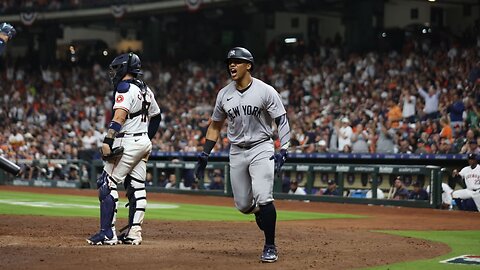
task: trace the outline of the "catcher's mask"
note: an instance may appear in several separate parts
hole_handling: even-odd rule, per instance
[[[129,53],[122,54],[116,57],[111,63],[109,67],[109,75],[112,83],[115,88],[121,80],[128,74],[132,74],[135,77],[142,75],[141,68],[141,61],[139,56],[131,52]]]

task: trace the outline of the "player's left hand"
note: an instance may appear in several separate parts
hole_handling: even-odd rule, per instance
[[[273,159],[275,163],[275,173],[280,173],[281,169],[285,162],[287,158],[288,154],[286,149],[281,149],[278,153],[274,154],[270,159],[271,160]]]
[[[198,156],[198,161],[195,167],[194,174],[197,180],[198,179],[203,179],[204,177],[205,171],[206,165],[207,167],[208,159],[209,155],[207,153],[203,152]]]
[[[111,151],[111,149],[109,145],[105,143],[103,143],[101,148],[100,150],[102,157],[103,160],[103,157],[110,155]]]
[[[115,159],[119,157],[123,154],[124,150],[124,147],[122,146],[114,147],[114,148],[110,150],[109,146],[107,144],[108,148],[108,154],[106,154],[103,152],[104,150],[103,146],[101,150],[102,154],[102,159],[106,161],[109,161]],[[105,143],[104,145],[106,145]]]

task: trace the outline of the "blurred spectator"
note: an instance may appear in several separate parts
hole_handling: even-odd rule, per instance
[[[389,99],[387,102],[388,105],[387,120],[392,128],[397,128],[401,125],[399,124],[402,119],[402,113],[401,109],[398,105],[393,99]]]
[[[224,183],[223,176],[220,170],[216,169],[213,172],[211,182],[210,180],[209,189],[212,190],[224,190]]]
[[[469,153],[480,154],[480,149],[478,146],[477,140],[478,139],[474,138],[470,140],[462,147],[462,148],[460,152],[463,153]]]
[[[384,199],[385,197],[384,193],[381,189],[377,188],[377,197],[375,198],[380,199]],[[369,189],[366,194],[365,197],[368,198],[373,198],[373,193],[372,189]],[[372,183],[372,182],[371,178],[369,182]]]
[[[63,168],[61,164],[54,164],[52,175],[52,180],[65,180],[65,175],[63,171]]]
[[[449,139],[443,138],[441,138],[440,141],[439,147],[437,153],[438,154],[451,154],[455,153],[454,149],[452,148],[452,144]]]
[[[352,153],[369,153],[369,144],[368,146],[369,135],[367,131],[364,128],[363,124],[359,123],[356,127],[354,132],[351,138],[352,143]]]
[[[466,104],[465,111],[466,109],[466,117],[465,121],[466,127],[475,131],[478,133],[479,131],[480,116],[479,113],[478,108],[475,103],[474,99],[469,98]],[[461,126],[462,128],[462,124],[458,124],[459,128],[458,131],[462,131]]]
[[[321,153],[328,153],[327,145],[326,141],[322,139],[323,140],[318,141],[317,148],[316,152]]]
[[[415,152],[415,154],[425,154],[430,152],[428,148],[427,150],[426,142],[421,138],[417,140],[417,144]]]
[[[288,194],[302,195],[306,195],[307,194],[305,190],[301,187],[298,186],[298,181],[296,179],[292,179],[290,182],[290,188],[288,192]]]
[[[167,185],[168,181],[165,171],[161,171],[158,179],[158,186],[161,187],[165,187]]]
[[[282,192],[284,193],[288,193],[290,189],[290,184],[292,180],[291,177],[291,172],[289,171],[283,171],[282,174]]]
[[[465,107],[464,103],[462,99],[461,92],[455,89],[453,92],[453,97],[452,99],[453,103],[452,103],[447,107],[447,111],[452,127],[456,125],[457,124],[461,126],[463,125],[463,121],[464,121],[463,117],[465,109]]]
[[[72,181],[79,181],[80,179],[79,171],[79,167],[77,165],[73,164],[72,163],[69,167],[69,171],[67,176],[67,180]]]
[[[408,197],[408,199],[415,200],[428,200],[429,198],[429,196],[427,192],[418,181],[413,184],[413,189]]]
[[[153,174],[149,171],[148,170],[146,174],[146,178],[145,182],[146,186],[152,186],[154,185],[153,180]]]
[[[424,100],[424,110],[425,116],[422,120],[431,119],[437,119],[439,116],[439,105],[440,93],[441,93],[440,89],[435,89],[438,88],[434,85],[430,85],[430,86],[427,93],[423,88],[417,81],[416,86],[421,97],[422,96]]]
[[[338,145],[339,139],[339,131],[342,124],[341,124],[340,120],[336,119],[333,122],[333,126],[331,131],[329,145],[329,152],[334,153],[340,152],[339,151],[339,143]]]
[[[388,121],[384,121],[383,123],[377,123],[377,128],[378,136],[376,150],[377,153],[385,153],[392,154],[394,153],[397,137],[395,129],[393,129]]]
[[[338,151],[341,152],[352,152],[350,151],[349,151],[347,146],[351,147],[351,138],[353,134],[353,131],[350,125],[350,122],[348,118],[344,117],[341,121],[341,126],[338,131]]]
[[[335,180],[331,179],[330,178],[327,182],[327,187],[325,190],[321,191],[319,195],[324,195],[337,196],[341,196],[340,190],[338,188]]]
[[[177,178],[175,173],[173,173],[168,176],[168,181],[165,186],[166,189],[172,189],[176,188],[176,186]]]
[[[451,174],[449,176],[448,180],[448,184],[452,189],[456,189],[455,188],[457,184],[461,186],[463,188],[465,188],[465,185],[462,178],[459,173],[457,169],[453,169]]]
[[[441,138],[445,138],[450,142],[452,141],[453,137],[453,131],[451,126],[447,118],[441,118],[440,121],[441,129],[439,134]]]
[[[415,123],[416,121],[416,96],[411,94],[407,87],[402,92],[400,99],[403,104],[402,114],[403,120],[404,122],[409,123]]]
[[[403,181],[402,181],[400,176],[397,176],[394,183],[395,193],[394,191],[393,198],[395,200],[403,200],[407,199],[409,195],[409,191],[408,190],[404,185]]]

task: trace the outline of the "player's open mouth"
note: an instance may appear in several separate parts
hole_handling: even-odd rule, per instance
[[[237,74],[237,70],[235,68],[231,68],[230,71],[232,77],[233,77]]]

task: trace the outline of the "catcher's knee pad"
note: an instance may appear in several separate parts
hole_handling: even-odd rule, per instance
[[[129,182],[126,184],[127,196],[129,203],[128,202],[129,210],[129,226],[142,225],[144,217],[147,204],[146,196],[145,181],[140,180],[134,178],[129,175],[125,182]]]

